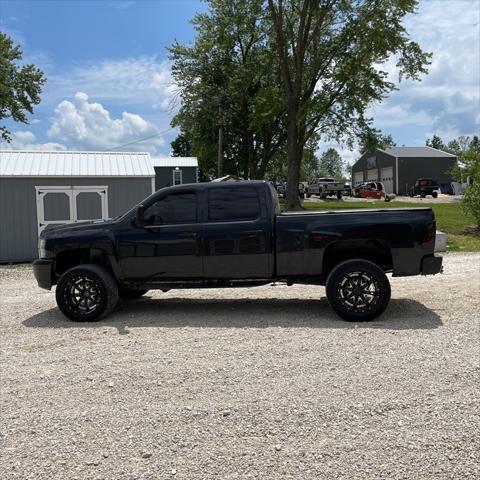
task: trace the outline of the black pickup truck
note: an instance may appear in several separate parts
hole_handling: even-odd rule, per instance
[[[326,285],[326,294],[333,309],[345,320],[364,321],[373,319],[384,311],[390,299],[390,286],[386,273],[400,276],[436,274],[442,271],[442,257],[434,255],[436,225],[431,208],[419,208],[347,210],[320,212],[308,211],[281,213],[276,192],[271,184],[262,180],[182,185],[161,189],[119,218],[59,226],[44,230],[39,239],[39,259],[32,264],[39,287],[49,289],[56,284],[56,299],[61,312],[74,321],[94,321],[110,312],[120,298],[139,298],[150,289],[168,290],[178,288],[257,286],[273,282]]]

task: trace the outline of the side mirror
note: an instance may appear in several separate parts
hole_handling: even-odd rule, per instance
[[[142,204],[141,204],[137,206],[135,217],[135,223],[137,227],[144,227],[145,225],[145,220],[144,216],[145,210],[146,207]]]

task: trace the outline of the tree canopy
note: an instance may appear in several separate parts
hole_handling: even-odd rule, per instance
[[[305,153],[320,139],[354,143],[355,138],[375,131],[367,114],[370,104],[381,101],[396,87],[382,66],[394,57],[399,76],[418,80],[426,70],[430,56],[411,40],[402,22],[405,16],[415,12],[417,0],[208,0],[208,12],[197,15],[192,21],[197,35],[193,45],[174,44],[170,49],[173,75],[180,88],[181,109],[172,122],[174,126],[179,126],[191,142],[193,153],[198,156],[201,169],[215,174],[218,150],[226,172],[249,178],[262,178],[270,169],[269,165],[284,161],[288,179],[286,207],[290,209],[298,208],[298,182],[302,175],[302,164]]]
[[[318,163],[319,173],[321,176],[325,176],[337,178],[342,178],[343,172],[345,165],[343,160],[337,150],[333,148],[329,148],[322,154],[320,158]]]
[[[377,149],[384,150],[397,145],[396,144],[391,134],[383,134],[380,130],[376,129],[368,129],[359,135],[359,150],[361,155],[367,152],[371,152]]]
[[[263,0],[209,0],[209,13],[198,14],[192,21],[196,31],[196,39],[192,46],[175,43],[170,49],[173,76],[180,87],[181,109],[173,120],[173,126],[179,126],[191,142],[193,150],[198,157],[201,169],[211,176],[215,176],[219,128],[223,130],[222,158],[225,172],[248,178],[263,178],[268,164],[284,145],[285,133],[282,125],[283,107],[277,80],[275,60],[267,40],[265,25],[262,21],[263,11]]]
[[[39,104],[42,87],[46,80],[41,70],[31,64],[23,65],[18,64],[22,59],[22,51],[20,46],[14,44],[13,40],[5,34],[0,31],[0,121],[9,118],[16,122],[28,123],[27,113],[33,114],[33,106]],[[0,125],[0,139],[10,143],[11,140],[10,133],[5,125]]]
[[[395,57],[399,76],[418,80],[422,73],[426,73],[430,55],[422,50],[418,44],[410,39],[402,21],[406,14],[414,13],[417,2],[413,0],[382,1],[378,0],[268,0],[269,17],[272,24],[271,37],[276,46],[278,64],[287,118],[287,143],[288,161],[287,208],[294,209],[300,206],[296,192],[304,145],[313,134],[337,140],[360,133],[370,126],[371,121],[366,115],[368,106],[385,98],[395,87],[381,67],[390,57]]]

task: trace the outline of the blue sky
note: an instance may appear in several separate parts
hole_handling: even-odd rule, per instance
[[[62,1],[0,0],[0,29],[14,38],[23,47],[25,60],[39,66],[46,74],[48,81],[42,96],[42,103],[37,107],[29,125],[7,124],[14,134],[13,148],[108,150],[147,136],[151,139],[121,149],[145,149],[157,154],[167,155],[175,132],[168,126],[177,101],[176,90],[171,78],[166,48],[174,41],[191,42],[194,38],[194,31],[189,21],[196,13],[206,8],[204,3],[191,0],[104,0]],[[388,100],[371,108],[371,114],[377,127],[392,135],[398,144],[423,145],[427,137],[437,133],[448,139],[461,134],[470,135],[478,133],[480,116],[480,2],[476,0],[428,0],[421,2],[417,15],[407,18],[405,23],[413,38],[434,55],[430,73],[422,82],[402,82]],[[352,161],[358,153],[341,150],[347,160]],[[386,66],[396,82],[394,62]],[[329,143],[320,143],[319,150],[328,147]]]

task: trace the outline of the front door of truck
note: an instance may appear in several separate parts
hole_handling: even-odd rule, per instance
[[[269,278],[273,274],[272,231],[273,226],[271,216],[267,213],[266,205],[265,192],[252,186],[232,185],[225,184],[209,188],[205,199],[207,208],[204,214],[204,274],[207,279],[223,278],[230,279]]]
[[[125,278],[132,281],[148,281],[153,283],[171,280],[190,280],[201,279],[203,275],[201,244],[202,240],[202,226],[199,220],[199,204],[196,191],[187,189],[173,192],[159,198],[145,210],[145,226],[136,226],[133,222],[132,227],[119,233],[118,258],[120,267]]]

